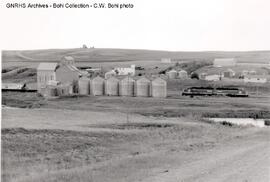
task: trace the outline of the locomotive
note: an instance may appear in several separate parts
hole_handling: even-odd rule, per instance
[[[215,87],[191,87],[183,90],[182,95],[185,96],[191,96],[189,97],[198,96],[221,96],[238,97],[247,97],[249,96],[247,92],[242,88],[221,87],[213,88]]]

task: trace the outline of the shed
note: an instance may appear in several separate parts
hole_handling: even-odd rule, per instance
[[[98,76],[94,78],[90,81],[90,84],[91,94],[95,96],[99,96],[104,95],[104,91],[105,81],[102,77]]]
[[[135,80],[128,76],[128,77],[125,78],[120,81],[119,86],[119,92],[121,96],[134,96],[134,86]]]
[[[118,79],[114,77],[111,77],[105,81],[105,94],[111,96],[118,96],[119,94],[119,81]]]
[[[149,97],[150,95],[150,89],[151,81],[144,77],[143,77],[139,79],[135,82],[135,90],[136,96],[141,97]]]
[[[163,98],[167,97],[167,82],[164,80],[158,77],[159,78],[154,79],[151,83],[152,97],[158,97]]]

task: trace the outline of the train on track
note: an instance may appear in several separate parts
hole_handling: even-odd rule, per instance
[[[247,97],[249,96],[247,90],[246,92],[243,88],[221,87],[215,87],[217,88],[211,87],[191,87],[183,90],[182,95],[185,96],[191,96],[189,97],[198,96],[221,96],[238,97]]]

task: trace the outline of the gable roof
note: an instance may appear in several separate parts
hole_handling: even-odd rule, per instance
[[[37,66],[37,70],[42,70],[55,71],[56,69],[58,64],[56,63],[40,63],[38,67]]]

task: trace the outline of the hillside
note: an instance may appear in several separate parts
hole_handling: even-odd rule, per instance
[[[212,60],[216,58],[234,57],[239,59],[239,61],[254,62],[268,62],[270,58],[270,51],[261,51],[239,52],[220,52],[216,51],[206,52],[177,52],[161,51],[149,50],[127,49],[117,49],[97,48],[93,48],[87,49],[80,48],[76,49],[59,49],[37,50],[11,51],[2,51],[2,63],[13,62],[30,62],[53,61],[57,61],[62,57],[66,55],[70,55],[74,57],[77,62],[106,62],[147,61],[158,61],[162,58],[167,57],[174,59],[181,60]]]

